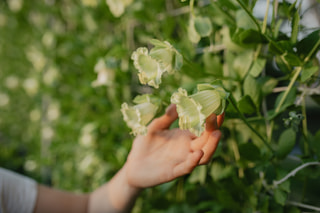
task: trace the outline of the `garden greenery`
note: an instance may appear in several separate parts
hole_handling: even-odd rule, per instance
[[[240,0],[161,0],[157,1],[137,0],[47,0],[41,1],[4,0],[0,4],[0,165],[30,176],[41,182],[59,188],[80,192],[91,191],[111,178],[124,163],[131,146],[133,135],[145,133],[147,124],[155,117],[160,116],[170,103],[176,103],[179,119],[172,127],[188,129],[198,135],[203,131],[203,122],[210,113],[225,113],[225,121],[221,129],[223,134],[217,150],[211,162],[207,165],[198,167],[189,175],[144,191],[136,203],[133,212],[287,212],[320,211],[319,190],[320,166],[320,134],[318,121],[320,88],[319,71],[320,27],[311,25],[317,21],[302,22],[306,16],[312,14],[316,17],[320,1]]]

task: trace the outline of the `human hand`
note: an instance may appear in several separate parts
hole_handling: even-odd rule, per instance
[[[206,119],[206,129],[199,138],[187,130],[175,129],[168,130],[170,126],[178,117],[175,105],[170,105],[167,110],[165,115],[162,116],[153,120],[148,127],[148,132],[146,136],[137,136],[134,141],[126,163],[124,167],[128,183],[133,187],[140,188],[144,188],[153,186],[170,181],[178,177],[182,176],[191,172],[196,166],[208,163],[211,157],[215,151],[221,136],[219,128],[223,122],[224,114],[217,116],[213,114]]]

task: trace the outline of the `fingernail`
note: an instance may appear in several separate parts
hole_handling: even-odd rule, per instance
[[[225,112],[224,113],[218,116],[217,119],[217,123],[219,129],[224,121],[225,113]]]

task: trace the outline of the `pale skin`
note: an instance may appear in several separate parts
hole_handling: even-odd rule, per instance
[[[34,213],[45,212],[49,213],[52,212],[66,213],[75,212],[79,213],[84,212],[97,213],[104,212],[108,213],[129,212],[133,206],[136,199],[143,189],[171,181],[177,178],[190,173],[196,166],[206,164],[209,162],[216,149],[221,136],[219,128],[223,122],[224,115],[217,116],[213,114],[207,118],[205,130],[199,138],[186,130],[174,129],[169,129],[171,125],[178,117],[175,105],[170,105],[164,115],[153,120],[148,127],[148,132],[146,136],[137,136],[134,141],[126,162],[116,175],[108,182],[89,194],[81,195],[60,191],[39,185],[38,190],[38,196]]]

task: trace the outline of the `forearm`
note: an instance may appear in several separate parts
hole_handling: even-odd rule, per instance
[[[115,213],[130,212],[141,190],[137,188],[129,186],[126,176],[125,165],[109,182],[103,185],[96,190],[90,194],[89,200],[88,211],[90,213],[98,213],[102,212],[109,213]]]
[[[131,187],[128,183],[126,176],[125,165],[111,180],[94,191],[90,194],[76,194],[47,187],[42,185],[38,185],[38,194],[34,210],[35,213],[40,213],[44,212],[49,213],[87,213],[117,213],[130,212],[141,190],[135,187]]]
[[[49,213],[73,213],[71,212],[78,213],[86,213],[88,208],[89,195],[76,194],[68,192],[58,190],[41,185],[38,185],[38,194],[36,204],[34,210],[35,213],[40,213],[44,212]]]

